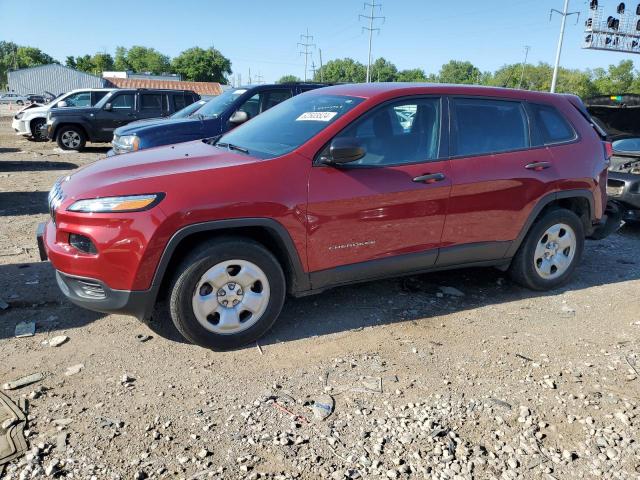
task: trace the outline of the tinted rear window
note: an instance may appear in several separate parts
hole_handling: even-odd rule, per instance
[[[520,102],[483,99],[453,98],[454,126],[455,133],[453,145],[453,155],[460,156],[469,156],[510,151],[528,148],[530,144],[527,117],[523,106]]]
[[[558,110],[551,106],[547,105],[531,104],[531,108],[539,134],[540,134],[542,143],[546,145],[551,144],[564,142],[573,140],[576,136],[575,132],[571,126]]]

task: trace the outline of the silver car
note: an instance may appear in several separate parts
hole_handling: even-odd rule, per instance
[[[8,93],[2,94],[0,96],[0,104],[11,104],[24,105],[30,103],[27,97],[22,95],[11,92]]]

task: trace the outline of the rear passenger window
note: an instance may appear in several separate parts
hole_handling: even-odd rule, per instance
[[[453,156],[469,156],[512,151],[530,147],[528,124],[526,114],[521,102],[481,99],[454,98],[452,104],[454,127]]]
[[[141,110],[162,110],[162,94],[141,94]]]
[[[174,109],[176,112],[182,109],[186,106],[185,96],[181,95],[174,95],[173,97],[174,105]]]
[[[565,118],[552,106],[536,104],[530,104],[537,128],[541,137],[542,144],[546,145],[574,140],[576,136],[575,132]]]

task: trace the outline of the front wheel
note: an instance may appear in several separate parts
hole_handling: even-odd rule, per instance
[[[277,259],[262,245],[249,239],[239,238],[226,238],[208,242],[195,249],[178,268],[171,290],[169,305],[171,318],[179,332],[190,342],[215,350],[233,349],[257,340],[269,330],[279,315],[284,303],[286,283],[283,271]]]
[[[581,258],[584,247],[584,227],[581,220],[574,212],[564,209],[555,209],[547,212],[534,223],[513,260],[509,269],[509,274],[514,281],[528,288],[535,290],[547,290],[555,288],[565,283],[569,280]]]
[[[46,120],[43,118],[37,118],[32,121],[30,126],[32,137],[35,141],[43,141],[47,140],[46,124]]]
[[[24,104],[25,103],[21,100],[17,100],[19,101],[16,101],[16,104],[19,106],[23,106]]]

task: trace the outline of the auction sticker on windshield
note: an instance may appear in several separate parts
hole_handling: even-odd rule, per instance
[[[338,112],[305,112],[298,117],[295,121],[314,121],[329,122],[332,118],[336,116]]]

